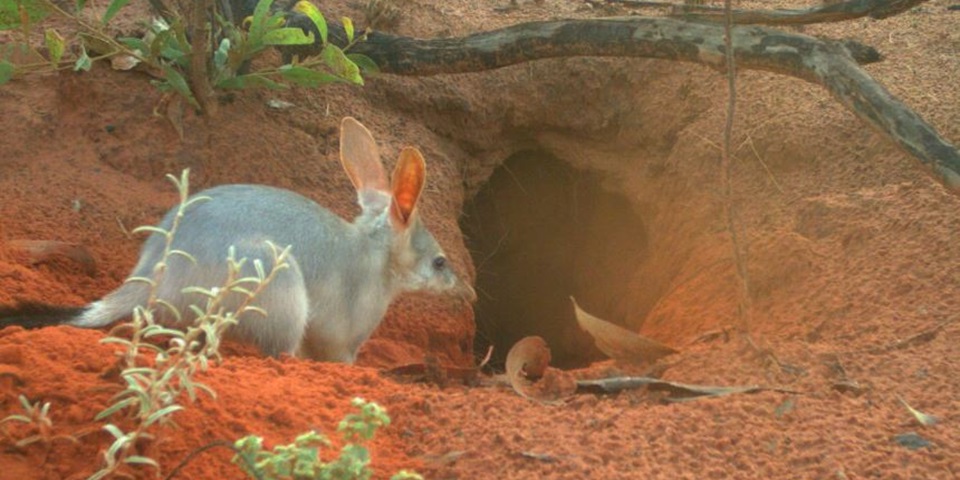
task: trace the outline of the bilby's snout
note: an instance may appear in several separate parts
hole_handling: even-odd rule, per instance
[[[426,266],[427,273],[424,276],[425,284],[425,288],[439,294],[443,294],[456,297],[471,303],[475,302],[477,298],[476,292],[465,278],[458,274],[444,253],[437,246],[436,250]]]
[[[458,293],[461,298],[471,304],[475,303],[478,297],[474,288],[467,281],[463,279],[459,279],[458,284],[459,284]]]

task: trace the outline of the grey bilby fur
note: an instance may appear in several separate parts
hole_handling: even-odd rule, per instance
[[[196,261],[177,255],[171,256],[154,293],[186,314],[191,304],[199,304],[202,299],[198,294],[182,292],[185,287],[211,288],[222,285],[226,277],[226,259],[229,247],[235,247],[237,258],[248,258],[245,275],[253,274],[252,259],[261,259],[267,272],[272,268],[273,254],[266,242],[292,247],[288,269],[281,271],[253,302],[268,313],[266,319],[255,312],[245,313],[226,335],[255,345],[266,355],[295,354],[319,360],[353,363],[359,348],[378,326],[392,300],[403,291],[420,290],[451,294],[472,302],[476,298],[473,289],[452,271],[441,247],[416,215],[416,204],[424,183],[425,164],[419,151],[409,146],[402,151],[390,186],[383,170],[376,144],[368,130],[349,116],[341,122],[341,160],[358,193],[362,212],[350,223],[295,192],[259,185],[226,185],[212,188],[197,194],[208,199],[190,204],[179,224],[171,247],[189,253]],[[33,309],[35,314],[46,314],[39,322],[28,314],[0,322],[33,326],[45,322],[92,328],[105,326],[129,315],[134,307],[146,303],[150,287],[142,282],[127,282],[101,299],[78,311]],[[154,232],[145,243],[131,277],[152,277],[154,265],[163,257],[166,238]],[[159,225],[169,230],[178,211],[174,207]],[[174,317],[159,307],[160,321],[175,325]],[[224,306],[238,305],[242,297],[230,293]]]

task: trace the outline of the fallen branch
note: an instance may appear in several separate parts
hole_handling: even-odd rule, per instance
[[[707,397],[720,397],[734,394],[755,393],[770,391],[793,394],[801,394],[801,392],[773,387],[766,387],[754,385],[748,386],[709,386],[686,384],[666,381],[649,377],[615,377],[593,380],[580,380],[576,381],[577,393],[600,393],[609,394],[631,389],[644,388],[655,391],[666,391],[673,396],[666,401],[675,402],[685,401]]]
[[[879,354],[886,353],[895,350],[899,350],[930,342],[947,326],[960,318],[960,315],[954,315],[934,326],[924,330],[905,339],[899,340],[885,345],[858,350],[846,353],[856,353]]]
[[[783,9],[754,11],[736,10],[732,11],[732,22],[737,25],[758,24],[777,26],[840,22],[865,17],[881,19],[897,15],[929,0],[851,0],[834,4],[822,4],[808,9]],[[684,5],[684,12],[669,15],[673,17],[696,21],[723,22],[724,8],[699,5]]]
[[[722,71],[726,68],[723,25],[688,22],[667,18],[618,17],[602,19],[532,22],[458,38],[418,39],[375,32],[369,34],[367,41],[355,45],[352,52],[365,54],[374,60],[384,73],[417,76],[485,71],[540,59],[583,56],[604,57],[640,57],[697,63]],[[733,28],[734,57],[739,68],[766,71],[793,76],[823,86],[844,106],[917,159],[941,182],[956,192],[960,190],[960,153],[919,116],[897,99],[858,65],[878,60],[880,54],[868,47],[851,48],[846,44],[768,28],[752,26]]]

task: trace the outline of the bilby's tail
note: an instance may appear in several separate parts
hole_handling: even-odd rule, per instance
[[[40,303],[23,303],[10,307],[0,307],[0,329],[15,325],[30,329],[58,325],[69,325],[84,328],[95,328],[104,327],[122,318],[129,316],[134,307],[141,304],[145,301],[147,290],[143,285],[127,283],[105,297],[86,306],[72,307],[57,306]]]
[[[71,307],[57,306],[40,303],[28,302],[9,307],[0,307],[0,329],[16,325],[29,329],[68,324],[83,316],[90,306]]]

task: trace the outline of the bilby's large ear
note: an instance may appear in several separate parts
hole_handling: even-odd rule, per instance
[[[391,216],[394,223],[397,227],[406,228],[410,223],[414,213],[425,182],[425,161],[420,151],[413,147],[405,147],[401,152],[396,166],[392,176],[392,197]]]
[[[388,193],[388,182],[381,161],[377,145],[369,130],[352,117],[345,117],[341,123],[340,148],[340,156],[342,165],[358,193],[362,204],[364,203],[364,190],[373,190]]]

